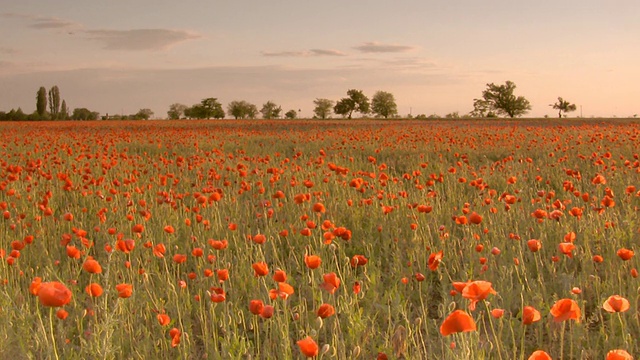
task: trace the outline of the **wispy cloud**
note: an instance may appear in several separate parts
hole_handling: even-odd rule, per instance
[[[262,54],[263,56],[272,57],[302,57],[325,56],[346,56],[346,54],[338,50],[328,49],[309,49],[311,50],[299,51],[282,51],[278,52],[268,51],[263,51]]]
[[[190,40],[201,38],[199,34],[189,32],[181,30],[163,29],[144,29],[122,30],[110,30],[102,29],[100,30],[88,30],[84,32],[90,39],[103,43],[105,49],[114,50],[130,50],[134,51],[145,50],[165,50],[177,44]]]
[[[377,42],[367,42],[362,45],[357,46],[353,47],[355,49],[361,52],[366,53],[397,53],[410,51],[415,49],[416,47],[412,46],[392,44],[385,44]]]
[[[78,23],[66,20],[55,17],[45,16],[39,16],[27,14],[15,13],[2,13],[1,16],[5,18],[21,19],[27,22],[29,24],[26,26],[36,29],[54,29],[52,30],[61,29],[67,29],[74,28],[82,26]]]

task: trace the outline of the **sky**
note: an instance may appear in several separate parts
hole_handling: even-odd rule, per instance
[[[533,108],[526,116],[557,116],[550,106],[560,96],[579,107],[571,116],[598,117],[625,117],[640,113],[640,0],[547,0],[525,1],[503,0],[325,0],[321,1],[299,0],[111,0],[107,1],[47,0],[0,0],[0,111],[20,107],[26,112],[34,112],[37,88],[57,85],[70,109],[82,107],[105,114],[135,113],[142,108],[151,108],[157,118],[164,118],[171,103],[194,104],[207,97],[217,97],[225,109],[232,100],[246,100],[259,106],[270,100],[288,109],[300,110],[300,117],[312,117],[314,98],[341,99],[349,89],[360,89],[370,98],[378,90],[394,93],[400,115],[468,113],[488,83],[502,84],[509,80],[516,84],[515,94],[527,97]]]

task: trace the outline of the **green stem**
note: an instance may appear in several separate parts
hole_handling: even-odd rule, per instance
[[[53,321],[54,313],[54,308],[50,306],[50,314],[49,319],[50,325],[50,329],[52,341],[52,346],[54,351],[55,359],[59,360],[55,338]]]

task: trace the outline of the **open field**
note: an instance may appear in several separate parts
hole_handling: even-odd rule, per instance
[[[305,358],[304,353],[321,359],[386,358],[431,359],[526,359],[537,350],[544,350],[554,359],[604,359],[609,351],[620,348],[637,357],[640,353],[640,296],[639,259],[633,255],[640,243],[640,120],[398,121],[275,121],[206,121],[0,123],[0,315],[5,325],[0,328],[0,358],[121,359],[131,358],[236,359]],[[444,322],[452,314],[456,323]]]

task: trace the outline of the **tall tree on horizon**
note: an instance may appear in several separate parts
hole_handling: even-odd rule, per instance
[[[36,101],[37,99],[36,106],[36,110],[39,116],[44,116],[46,112],[47,104],[47,91],[45,87],[41,86],[38,91],[37,94]]]
[[[49,109],[51,116],[52,119],[57,120],[60,109],[60,93],[59,89],[57,85],[54,85],[49,91],[48,93]]]

